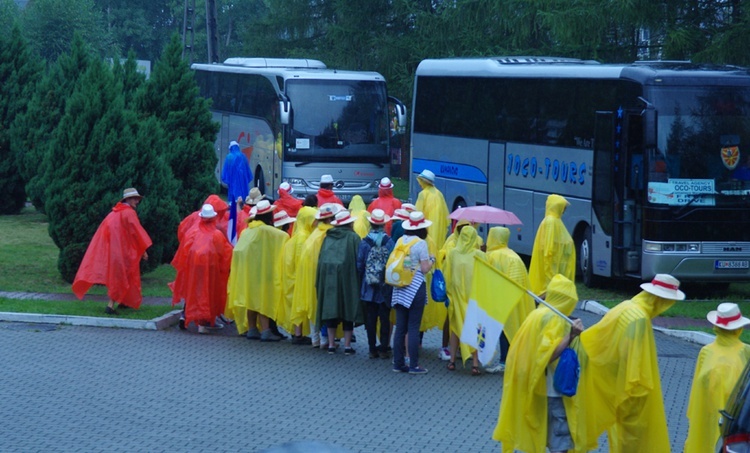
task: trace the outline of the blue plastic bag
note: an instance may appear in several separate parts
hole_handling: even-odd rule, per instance
[[[448,307],[448,299],[446,289],[446,284],[444,276],[442,272],[438,268],[433,272],[430,290],[432,299],[437,302],[444,302]]]
[[[576,352],[572,348],[568,347],[560,355],[553,379],[553,383],[555,390],[565,396],[570,397],[576,395],[580,372],[580,366]]]

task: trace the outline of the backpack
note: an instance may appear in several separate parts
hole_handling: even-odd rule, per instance
[[[563,395],[570,397],[576,395],[580,371],[580,367],[576,351],[569,347],[561,353],[554,375],[553,380],[554,389]]]
[[[417,270],[412,266],[411,259],[411,247],[419,241],[415,239],[408,244],[404,244],[402,236],[398,241],[387,261],[385,271],[385,283],[391,286],[398,287],[405,287],[410,285]]]
[[[443,273],[440,269],[437,269],[433,272],[430,290],[432,299],[436,302],[445,302],[448,307],[448,301],[446,289],[446,284]]]
[[[364,238],[371,247],[365,261],[364,279],[367,284],[372,285],[382,285],[385,281],[385,270],[389,255],[389,250],[386,245],[388,236],[384,235],[379,246],[368,237]]]

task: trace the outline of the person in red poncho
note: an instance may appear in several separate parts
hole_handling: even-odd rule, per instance
[[[135,209],[143,198],[134,187],[123,190],[122,200],[115,205],[99,226],[88,247],[72,285],[72,291],[80,300],[93,284],[101,284],[107,287],[110,300],[105,310],[106,314],[116,314],[114,303],[118,303],[120,307],[139,308],[142,300],[140,270],[139,264],[141,259],[148,260],[146,249],[153,245],[150,237],[141,225]]]
[[[382,209],[389,217],[393,216],[396,209],[400,209],[402,204],[401,201],[393,196],[393,188],[394,186],[388,176],[381,179],[378,188],[378,197],[371,202],[367,210],[371,213],[376,209]],[[392,224],[389,222],[385,224],[385,231],[390,237],[392,228]]]
[[[198,215],[200,220],[194,229],[190,231],[171,262],[177,271],[177,276],[173,286],[173,304],[184,298],[185,304],[185,325],[195,322],[198,326],[198,333],[209,333],[212,327],[217,327],[216,318],[223,314],[226,302],[229,272],[233,248],[226,235],[217,228],[218,215],[211,204],[204,204]]]
[[[204,203],[212,206],[216,214],[214,226],[226,236],[227,232],[229,217],[229,205],[217,195],[213,194],[208,196]],[[178,241],[180,244],[187,238],[187,233],[198,225],[201,219],[199,215],[201,211],[199,210],[190,214],[182,220],[178,227]]]
[[[278,191],[279,198],[273,203],[278,207],[276,212],[285,211],[290,218],[296,218],[298,212],[302,206],[303,201],[292,196],[294,191],[290,184],[286,182],[280,184]],[[290,224],[288,233],[293,236],[294,228],[294,224]]]
[[[333,184],[334,182],[332,176],[327,174],[321,176],[319,187],[317,194],[318,207],[320,207],[326,203],[334,203],[339,205],[344,206],[343,202],[334,194],[333,189]]]

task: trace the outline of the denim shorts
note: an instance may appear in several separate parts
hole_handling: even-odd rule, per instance
[[[571,436],[564,405],[561,397],[548,397],[548,421],[547,444],[549,450],[553,452],[560,451],[574,450],[574,444]]]

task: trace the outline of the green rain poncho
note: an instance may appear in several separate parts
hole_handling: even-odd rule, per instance
[[[546,452],[547,434],[547,402],[548,395],[546,374],[550,360],[556,348],[571,329],[568,322],[545,306],[540,304],[526,319],[515,336],[508,353],[503,382],[503,388],[498,420],[492,438],[502,443],[502,453],[510,453],[516,450],[528,453],[542,453]],[[546,302],[568,316],[573,312],[578,300],[575,284],[561,275],[555,275],[547,288]],[[575,407],[581,391],[575,397],[563,397],[571,433],[575,446],[579,445],[575,415]],[[557,365],[558,359],[552,363],[552,373]]]
[[[550,194],[546,202],[545,217],[539,225],[533,246],[529,271],[530,285],[530,290],[536,294],[541,294],[552,277],[557,274],[562,274],[571,281],[575,281],[576,256],[574,243],[572,238],[561,219],[562,215],[568,204],[567,200],[560,195]]]
[[[328,231],[322,245],[319,255],[316,284],[317,298],[317,325],[321,325],[326,320],[335,320],[355,322],[359,324],[364,323],[364,308],[359,296],[360,282],[356,265],[356,258],[361,240],[353,228],[345,226],[338,226]]]

